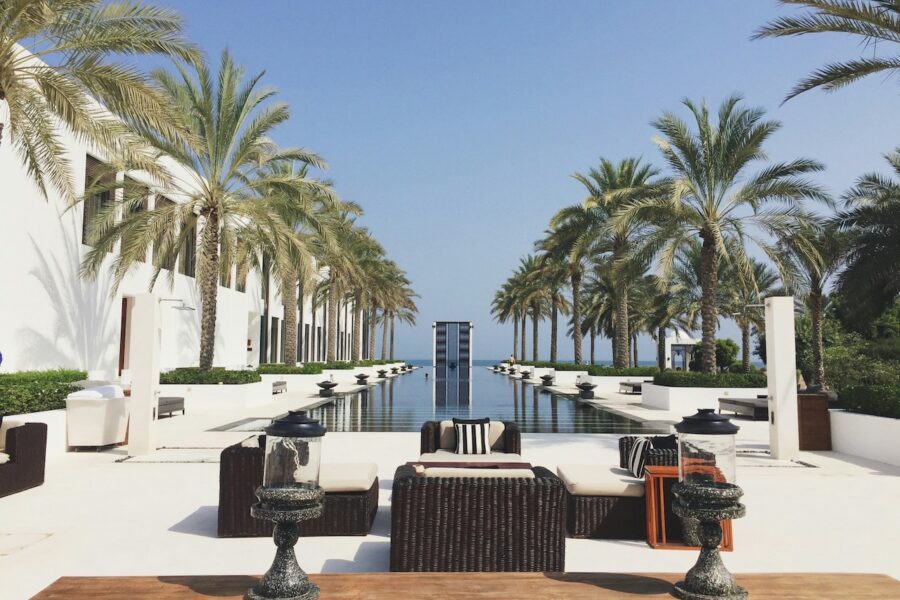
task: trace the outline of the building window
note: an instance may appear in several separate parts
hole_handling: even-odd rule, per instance
[[[113,202],[113,189],[105,189],[84,197],[83,203],[82,241],[83,245],[93,245],[95,221],[99,214]],[[115,182],[115,174],[110,172],[108,168],[100,161],[87,154],[86,159],[85,182],[85,195],[92,188],[110,186]]]
[[[153,251],[153,263],[163,269],[173,270],[175,263],[175,256],[173,252],[169,252],[167,256],[158,256],[161,251],[161,248],[164,237],[162,236],[155,241]],[[162,196],[157,196],[156,203],[156,209],[163,208],[166,206],[174,204],[174,201],[171,200]]]
[[[303,348],[303,362],[308,362],[309,360],[310,327],[309,323],[304,325]]]
[[[281,321],[276,317],[272,317],[271,320],[270,345],[270,362],[275,363],[279,362],[279,333],[281,329],[279,321]]]
[[[190,225],[186,235],[184,238],[183,244],[179,254],[179,273],[191,277],[195,277],[196,261],[196,221],[194,220]]]

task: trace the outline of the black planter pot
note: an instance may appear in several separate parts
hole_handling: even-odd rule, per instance
[[[595,384],[589,383],[580,383],[575,386],[579,389],[579,398],[584,399],[592,399],[595,397],[594,394],[593,389],[597,387]]]
[[[378,377],[382,379],[386,378],[387,372],[388,374],[387,370],[383,370],[383,369],[377,371],[378,375]]]
[[[549,375],[544,375],[540,377],[541,381],[544,386],[548,386],[552,385],[555,377],[552,375],[547,374]]]
[[[338,384],[334,382],[328,381],[318,382],[317,385],[320,388],[319,393],[319,397],[329,397],[333,396],[333,390]]]
[[[365,385],[367,382],[368,377],[369,379],[369,375],[365,374],[357,374],[355,376],[357,380],[356,384],[361,385]]]
[[[397,373],[398,375],[399,369],[396,367],[392,367],[391,369],[391,373],[396,375]]]

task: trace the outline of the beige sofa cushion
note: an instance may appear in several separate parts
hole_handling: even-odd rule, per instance
[[[533,471],[529,469],[518,469],[466,468],[431,467],[424,470],[424,477],[463,477],[486,478],[524,478],[533,479],[534,475]]]
[[[0,451],[3,451],[5,448],[7,433],[10,429],[25,425],[25,422],[22,421],[4,418],[0,424]]]
[[[456,445],[456,438],[455,431],[452,420],[447,420],[439,422],[439,441],[441,449],[453,451]],[[498,450],[502,451],[505,447],[503,441],[503,434],[505,430],[505,424],[501,421],[491,421],[489,431],[489,441],[491,450]]]
[[[0,465],[4,464],[10,461],[10,457],[7,453],[0,452]]]
[[[484,462],[488,463],[507,462],[525,462],[520,455],[511,453],[487,454],[482,455],[476,454],[458,454],[451,450],[440,449],[433,453],[427,453],[421,454],[418,460],[421,462]]]
[[[644,496],[644,481],[633,477],[626,469],[612,468],[602,465],[560,465],[557,469],[557,474],[564,483],[570,494],[580,496],[640,497]]]
[[[373,463],[322,463],[320,470],[319,485],[326,492],[365,492],[371,488],[377,476],[377,465]]]

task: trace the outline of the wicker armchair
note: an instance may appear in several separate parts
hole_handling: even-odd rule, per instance
[[[9,461],[0,465],[0,497],[6,496],[44,484],[46,459],[47,437],[47,425],[43,423],[27,423],[20,425],[9,424],[5,432],[4,446],[0,451],[9,456]]]
[[[503,421],[504,429],[501,438],[497,444],[492,445],[492,453],[507,453],[521,455],[521,434],[518,425],[514,422]],[[440,437],[440,421],[426,421],[421,428],[420,453],[425,454],[433,453],[442,448]]]
[[[645,452],[645,464],[656,466],[678,466],[678,453],[677,449],[667,448],[648,448]],[[635,436],[626,436],[618,439],[619,455],[619,468],[628,469],[629,456],[632,448],[639,437]],[[650,436],[651,442],[656,442],[671,443],[671,436]]]
[[[259,447],[237,444],[223,449],[220,458],[219,499],[218,516],[218,537],[233,537],[271,536],[274,526],[272,522],[255,519],[250,514],[250,506],[258,501],[255,492],[263,480],[265,436],[258,436]],[[367,492],[326,492],[323,515],[316,519],[300,522],[300,536],[367,535],[374,520],[378,504],[379,483],[377,478]]]
[[[497,478],[433,477],[417,476],[412,466],[401,466],[395,473],[392,489],[390,571],[564,571],[565,564],[565,488],[560,479],[543,467],[534,467],[534,478],[514,477]]]

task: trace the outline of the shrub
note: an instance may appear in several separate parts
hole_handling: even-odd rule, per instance
[[[849,385],[842,390],[839,397],[839,405],[846,410],[857,413],[891,418],[900,419],[900,385]]]
[[[333,362],[329,362],[323,363],[323,369],[336,370],[349,370],[355,368],[355,363],[348,361],[335,361]]]
[[[301,366],[291,366],[283,364],[271,363],[259,365],[258,370],[259,374],[296,374],[300,375],[313,374],[321,374],[325,364],[312,362]]]
[[[715,356],[717,368],[722,369],[727,368],[734,363],[740,350],[737,344],[729,338],[715,339]],[[692,350],[689,364],[689,368],[695,371],[701,370],[702,350],[702,344],[696,344]]]
[[[649,376],[659,374],[659,369],[654,366],[650,366],[623,368],[618,368],[602,365],[592,365],[587,368],[590,376]]]
[[[765,374],[759,372],[743,373],[732,373],[728,372],[720,373],[690,372],[678,371],[666,371],[655,375],[653,384],[672,387],[730,388],[744,388],[767,387],[767,379]]]
[[[72,382],[84,379],[88,376],[84,371],[59,369],[46,371],[30,371],[0,374],[0,415],[21,414],[65,408],[65,397],[78,389]]]
[[[160,375],[160,384],[181,384],[186,385],[217,384],[234,385],[252,383],[261,381],[259,372],[255,370],[228,370],[217,366],[207,371],[201,371],[196,367],[187,367],[185,368],[178,368]]]

